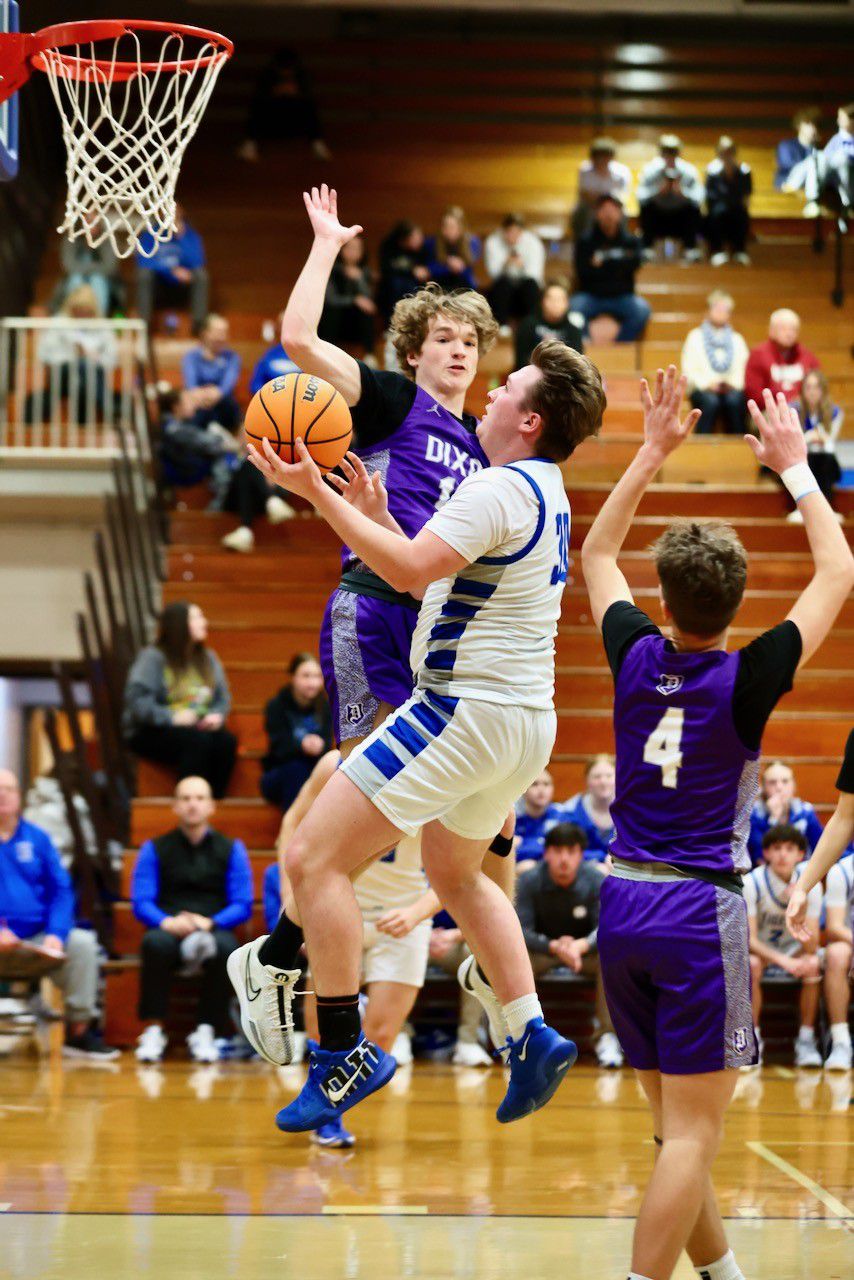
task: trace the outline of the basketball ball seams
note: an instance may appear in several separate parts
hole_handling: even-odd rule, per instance
[[[315,417],[308,425],[304,433],[303,439],[307,443],[311,431],[333,402],[338,394],[337,390],[333,389],[332,394],[319,411]],[[337,439],[342,437],[334,437]]]
[[[290,436],[290,445],[292,459],[295,453],[294,446],[295,436],[294,432],[295,426],[295,410],[297,393],[301,379],[304,374],[298,374],[294,380],[294,384],[291,409]]]
[[[282,444],[278,423],[270,411],[265,402],[263,396],[263,388],[258,393],[259,401],[271,423],[275,429],[276,435],[276,446],[277,450]]]

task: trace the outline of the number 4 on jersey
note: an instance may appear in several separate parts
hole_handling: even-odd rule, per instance
[[[681,741],[684,723],[684,708],[669,707],[646,741],[643,758],[644,762],[662,768],[662,785],[673,790],[677,787],[678,771],[682,764]]]

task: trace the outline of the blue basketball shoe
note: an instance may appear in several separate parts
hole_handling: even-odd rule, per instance
[[[296,1099],[276,1115],[277,1127],[286,1132],[315,1131],[328,1124],[386,1084],[393,1076],[397,1065],[393,1057],[363,1036],[353,1048],[338,1052],[316,1049],[310,1055],[308,1079]]]
[[[345,1129],[343,1123],[343,1118],[340,1114],[335,1120],[321,1126],[318,1130],[311,1132],[310,1137],[311,1142],[322,1147],[334,1149],[352,1148],[356,1143],[356,1136]]]
[[[500,1123],[507,1123],[525,1117],[544,1106],[551,1098],[577,1057],[577,1047],[573,1042],[560,1036],[558,1032],[546,1025],[540,1016],[528,1022],[522,1037],[516,1041],[506,1038],[505,1060],[510,1069],[510,1079],[506,1094],[496,1113]]]

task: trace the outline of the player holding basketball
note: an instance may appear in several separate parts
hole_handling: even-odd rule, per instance
[[[544,1024],[519,920],[508,898],[480,870],[485,851],[513,802],[547,764],[555,737],[554,640],[568,567],[569,509],[559,463],[600,426],[605,401],[600,376],[590,361],[558,343],[541,343],[529,364],[492,392],[477,433],[491,466],[467,478],[448,502],[411,541],[373,522],[326,485],[303,445],[296,467],[281,462],[267,443],[257,464],[268,478],[305,497],[369,566],[398,590],[425,592],[413,649],[417,677],[415,694],[346,759],[300,826],[287,852],[287,870],[303,925],[318,998],[321,1050],[312,1057],[308,1080],[300,1096],[276,1117],[280,1127],[293,1132],[318,1127],[380,1087],[393,1074],[394,1062],[362,1036],[357,997],[363,928],[350,876],[404,836],[421,831],[423,863],[430,885],[457,921],[501,1004],[508,1028],[509,1088],[497,1114],[502,1122],[520,1118],[546,1103],[575,1058],[576,1048]],[[284,984],[251,943],[239,953],[244,975],[235,984],[252,1040],[275,1043],[287,1016]],[[285,915],[270,938],[282,953],[302,940]]]
[[[854,583],[854,560],[835,517],[807,468],[805,440],[794,409],[765,391],[765,418],[753,401],[749,407],[760,437],[746,437],[761,463],[777,472],[799,505],[815,565],[814,576],[783,622],[735,653],[726,652],[727,631],[742,600],[748,557],[732,528],[715,522],[675,522],[654,545],[664,613],[671,640],[635,605],[617,559],[641,499],[667,456],[687,437],[698,415],[679,416],[685,384],[673,367],[658,376],[654,394],[641,382],[646,441],[598,515],[581,551],[585,578],[615,680],[617,779],[611,873],[603,883],[598,940],[606,994],[618,1037],[651,1105],[659,1152],[636,1224],[630,1280],[668,1280],[684,1247],[705,1280],[742,1280],[742,1273],[728,1247],[709,1175],[739,1068],[757,1057],[751,1014],[747,919],[740,877],[751,869],[745,841],[757,785],[762,730],[778,699],[790,689],[795,672],[823,642]]]

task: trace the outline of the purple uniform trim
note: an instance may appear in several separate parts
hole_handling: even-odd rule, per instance
[[[740,895],[699,880],[652,882],[607,876],[602,885],[597,939],[606,998],[616,1033],[632,1068],[678,1075],[697,1074],[750,1065],[757,1061],[757,1047],[753,1028],[746,903]]]

